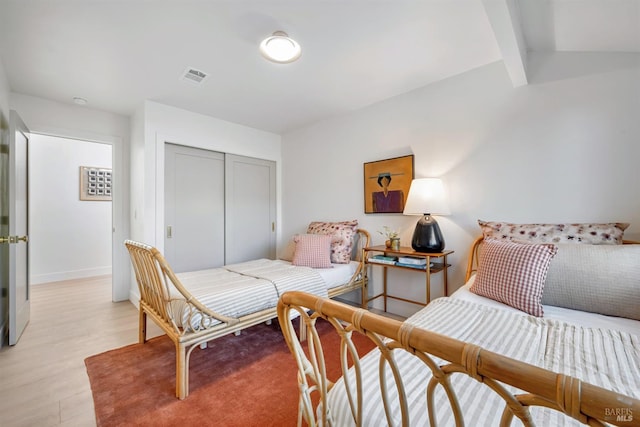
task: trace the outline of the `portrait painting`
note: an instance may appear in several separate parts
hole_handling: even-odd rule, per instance
[[[364,163],[364,199],[365,213],[402,213],[414,174],[414,155],[406,156]]]

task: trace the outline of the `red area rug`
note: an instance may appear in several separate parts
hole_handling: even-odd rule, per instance
[[[135,344],[89,357],[85,361],[93,395],[97,426],[295,426],[297,422],[298,396],[295,364],[276,322],[271,325],[259,325],[243,331],[241,336],[230,335],[212,341],[207,349],[195,349],[191,357],[190,368],[190,395],[180,402],[175,396],[175,352],[173,343],[165,336],[152,339],[145,344]],[[338,336],[327,322],[319,321],[317,327],[320,334],[327,359],[328,378],[334,380],[340,376],[338,353],[339,343]],[[362,335],[356,334],[354,340],[363,355],[374,345]]]

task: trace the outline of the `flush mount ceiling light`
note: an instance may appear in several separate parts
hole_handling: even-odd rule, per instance
[[[277,31],[272,34],[273,35],[263,40],[260,45],[260,51],[264,57],[271,61],[278,63],[289,63],[298,59],[301,55],[301,47],[296,41],[288,37],[287,33],[283,31]]]
[[[88,101],[85,99],[81,97],[74,97],[73,100],[74,103],[78,105],[87,105]]]

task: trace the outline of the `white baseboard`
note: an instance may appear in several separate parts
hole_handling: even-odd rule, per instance
[[[112,274],[112,266],[104,266],[106,267],[101,267],[71,271],[60,272],[32,275],[30,277],[30,285],[35,285],[52,282],[85,278]]]
[[[139,309],[139,302],[140,298],[139,289],[136,287],[132,287],[130,290],[129,294],[129,298],[130,302],[134,304],[135,307]]]

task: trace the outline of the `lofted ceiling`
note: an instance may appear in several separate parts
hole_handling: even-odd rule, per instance
[[[527,84],[526,61],[527,51],[616,52],[640,52],[640,0],[207,0],[0,0],[0,57],[12,91],[68,103],[76,96],[87,99],[87,107],[130,116],[146,99],[272,132],[281,133],[359,108],[498,60],[504,61],[514,86]],[[291,64],[274,64],[261,57],[257,48],[262,39],[277,30],[284,30],[302,45],[302,58]],[[200,85],[180,79],[189,66],[209,75]]]

